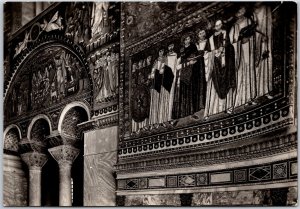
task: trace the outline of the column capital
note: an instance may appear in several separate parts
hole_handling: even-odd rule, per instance
[[[22,160],[26,163],[30,171],[31,170],[41,170],[43,166],[44,166],[48,159],[48,156],[45,154],[40,153],[36,152],[29,152],[27,153],[21,154],[21,156]]]
[[[78,149],[70,145],[61,145],[48,149],[48,150],[52,157],[57,161],[59,165],[72,165],[73,162],[79,154],[80,153],[80,149]]]

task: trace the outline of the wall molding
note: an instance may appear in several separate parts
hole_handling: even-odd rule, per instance
[[[271,163],[253,164],[252,165],[223,169],[218,169],[213,171],[207,170],[200,172],[187,172],[183,174],[175,173],[167,175],[160,175],[144,177],[143,175],[137,178],[130,178],[118,179],[118,190],[150,190],[159,188],[160,189],[171,189],[194,188],[201,187],[206,188],[219,186],[246,185],[256,184],[260,185],[264,182],[285,182],[297,180],[297,158],[289,158],[284,160],[269,162]],[[153,187],[149,185],[150,179],[153,184],[157,184],[157,186]],[[165,180],[165,184],[160,184],[161,180]]]
[[[233,162],[250,159],[262,158],[263,157],[281,154],[292,151],[296,153],[295,150],[297,150],[297,133],[292,133],[285,136],[281,136],[276,138],[272,138],[268,140],[256,143],[252,143],[247,145],[241,146],[235,146],[229,149],[213,150],[190,153],[191,152],[186,152],[182,154],[177,156],[167,155],[167,153],[160,157],[157,157],[153,159],[145,157],[140,157],[133,161],[119,161],[116,167],[118,175],[122,174],[143,172],[147,171],[162,170],[177,168],[186,168],[200,166],[205,166],[209,165]]]

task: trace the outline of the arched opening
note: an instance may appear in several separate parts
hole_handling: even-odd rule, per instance
[[[89,115],[85,108],[77,106],[68,109],[62,120],[61,127],[61,136],[68,136],[68,138],[74,138],[77,142],[69,142],[75,147],[80,149],[80,153],[74,161],[72,165],[71,174],[72,206],[83,206],[83,191],[84,187],[83,186],[84,174],[83,169],[84,171],[83,154],[83,140],[79,129],[77,125],[89,119]]]
[[[58,171],[58,166],[56,161],[48,154],[47,149],[47,145],[46,138],[50,133],[51,128],[48,120],[44,117],[37,117],[32,120],[32,122],[29,127],[28,137],[31,142],[42,143],[44,147],[42,150],[37,150],[43,153],[48,155],[48,160],[42,169],[41,182],[41,206],[58,206],[58,196],[59,190],[58,186],[59,182]]]
[[[11,128],[7,128],[6,132],[4,132],[4,147],[3,145],[4,152],[13,152],[17,153],[18,151],[18,144],[20,140],[20,133],[17,127],[13,126],[9,127]]]
[[[28,200],[28,169],[25,163],[21,159],[19,155],[19,144],[21,137],[21,132],[19,128],[15,125],[9,125],[4,132],[3,155],[3,206],[27,206]]]

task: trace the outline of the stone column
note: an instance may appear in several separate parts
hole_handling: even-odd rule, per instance
[[[52,156],[58,163],[59,167],[59,206],[72,206],[71,191],[71,170],[72,164],[80,152],[80,150],[70,145],[62,145],[48,149],[49,152]]]
[[[29,169],[29,206],[41,206],[41,175],[42,167],[44,166],[48,159],[47,155],[45,154],[40,153],[36,152],[28,152],[30,153],[21,154],[21,156],[22,160],[26,163]]]

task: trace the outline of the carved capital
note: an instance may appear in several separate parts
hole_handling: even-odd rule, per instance
[[[68,165],[72,165],[73,162],[79,154],[81,150],[69,145],[61,145],[59,146],[48,149],[49,152],[52,156],[58,163],[60,166],[61,164]]]
[[[27,153],[21,154],[21,156],[22,160],[26,163],[30,171],[31,170],[41,170],[43,166],[44,166],[48,159],[48,156],[45,154],[40,153],[36,152],[29,152]]]

